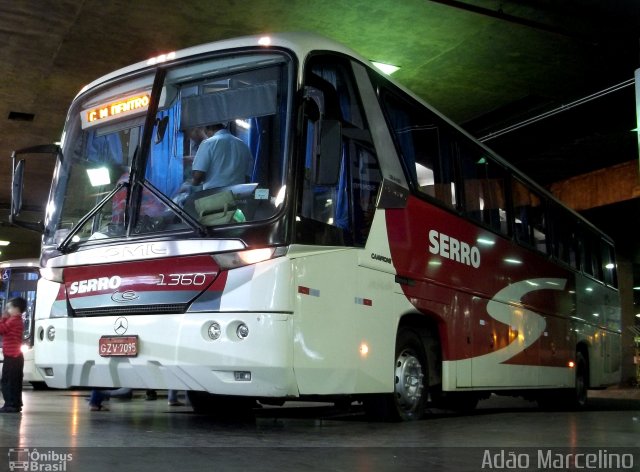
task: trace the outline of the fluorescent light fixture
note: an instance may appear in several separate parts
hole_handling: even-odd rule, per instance
[[[373,61],[372,60],[372,64],[382,72],[387,75],[390,75],[397,71],[400,67],[389,64]]]
[[[522,261],[518,259],[512,258],[505,258],[504,261],[510,264],[522,264]]]
[[[87,169],[87,173],[91,184],[94,187],[102,186],[103,185],[107,185],[111,183],[108,169],[104,167],[99,168]]]
[[[0,246],[8,246],[10,243],[10,241],[2,240],[0,240]]]
[[[249,120],[236,119],[235,122],[238,126],[244,129],[250,129],[251,127]]]

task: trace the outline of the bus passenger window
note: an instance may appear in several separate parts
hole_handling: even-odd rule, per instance
[[[380,83],[380,97],[385,116],[408,175],[408,179],[419,193],[432,197],[449,207],[455,207],[456,201],[453,167],[453,160],[451,156],[451,144],[449,128],[441,119],[407,97],[402,97],[388,89],[382,79],[376,78]]]
[[[524,184],[514,179],[512,187],[514,218],[514,235],[517,241],[534,248],[540,252],[547,253],[546,222],[546,216],[542,198],[531,190]]]
[[[508,231],[505,202],[505,183],[506,171],[487,156],[480,147],[475,146],[465,140],[460,143],[460,162],[464,194],[464,207],[466,215],[496,231],[506,235]]]
[[[604,282],[608,285],[613,287],[617,287],[617,270],[614,250],[613,246],[605,241],[601,241],[601,249],[602,255],[601,259],[603,268],[604,278]]]

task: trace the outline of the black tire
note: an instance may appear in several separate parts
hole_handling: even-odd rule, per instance
[[[217,418],[225,419],[244,420],[249,417],[253,417],[253,407],[257,405],[253,398],[216,395],[207,392],[199,391],[187,391],[187,397],[195,413],[213,416]]]
[[[576,352],[575,379],[575,383],[573,388],[544,392],[538,399],[538,403],[541,408],[552,411],[565,410],[575,411],[586,408],[588,401],[589,369],[587,360],[581,352]]]
[[[427,398],[428,380],[427,359],[424,348],[419,336],[413,331],[402,327],[398,333],[396,340],[396,351],[394,369],[394,392],[390,394],[373,395],[366,397],[363,401],[366,413],[373,419],[385,421],[411,421],[421,419],[424,414]]]
[[[573,407],[577,409],[582,409],[587,406],[588,400],[589,370],[587,361],[581,352],[576,353],[576,370],[575,385],[571,401]]]
[[[45,382],[41,381],[32,381],[30,383],[34,391],[35,390],[45,390],[49,389],[49,388]]]

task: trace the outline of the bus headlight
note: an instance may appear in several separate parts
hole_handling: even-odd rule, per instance
[[[214,321],[210,323],[208,327],[207,332],[208,335],[211,340],[216,340],[220,337],[221,333],[221,329],[220,324]]]
[[[244,339],[248,337],[249,333],[249,329],[247,325],[243,323],[242,323],[240,324],[239,324],[236,330],[236,333],[239,339]]]
[[[46,334],[47,338],[49,341],[53,341],[55,338],[55,327],[53,326],[49,326],[47,329]]]

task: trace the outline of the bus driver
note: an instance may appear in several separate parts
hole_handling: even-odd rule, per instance
[[[202,184],[204,190],[211,188],[247,183],[251,178],[253,167],[253,158],[247,145],[240,139],[230,133],[223,124],[209,125],[205,129],[208,138],[202,141],[196,153],[192,168],[192,181],[194,186]]]

